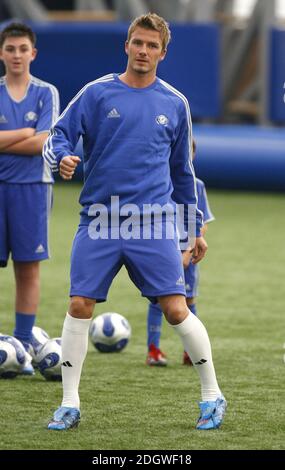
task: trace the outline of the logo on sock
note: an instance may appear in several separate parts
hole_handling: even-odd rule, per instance
[[[195,363],[195,365],[201,365],[207,362],[207,360],[202,358],[201,360]]]
[[[62,363],[62,366],[69,367],[73,367],[71,363],[68,361],[66,361]]]

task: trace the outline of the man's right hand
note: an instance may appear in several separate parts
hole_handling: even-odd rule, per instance
[[[75,171],[76,168],[81,160],[78,156],[65,156],[67,157],[63,157],[60,163],[59,170],[60,176],[65,180],[71,180]]]

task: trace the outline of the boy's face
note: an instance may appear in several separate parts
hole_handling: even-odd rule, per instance
[[[159,61],[164,59],[166,52],[162,48],[162,42],[159,32],[137,26],[133,32],[128,42],[126,42],[125,49],[128,56],[128,64],[132,70],[140,74],[145,74],[153,72],[155,73]]]
[[[3,61],[5,65],[6,69],[6,73],[10,75],[20,76],[29,73],[30,63],[35,59],[37,51],[33,46],[29,38],[25,36],[20,37],[7,37],[4,42],[2,48],[0,51],[0,57]]]

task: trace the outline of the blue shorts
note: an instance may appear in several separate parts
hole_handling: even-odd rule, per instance
[[[185,282],[186,297],[188,298],[197,297],[198,295],[199,275],[199,265],[190,263],[188,267],[184,270]]]
[[[131,239],[127,240],[122,238],[116,239],[104,239],[100,238],[95,240],[89,237],[87,225],[79,225],[73,244],[71,259],[71,281],[70,296],[80,296],[95,299],[98,303],[106,300],[109,288],[114,278],[124,264],[131,279],[144,296],[155,302],[158,296],[177,294],[185,295],[184,277],[181,254],[177,239]]]
[[[48,219],[51,208],[52,194],[52,185],[43,183],[23,184],[1,183],[0,184],[0,267],[6,267],[10,253],[14,261],[25,262],[37,261],[49,258],[48,235]]]

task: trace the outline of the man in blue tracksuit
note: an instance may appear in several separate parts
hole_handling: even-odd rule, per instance
[[[190,110],[186,98],[169,84],[156,77],[156,70],[159,62],[164,59],[170,35],[167,23],[154,13],[135,18],[129,29],[125,49],[128,59],[126,71],[120,75],[110,74],[86,85],[71,101],[54,126],[45,145],[43,155],[51,167],[59,170],[63,179],[70,180],[80,160],[73,152],[78,140],[82,135],[84,154],[84,186],[80,196],[82,206],[80,223],[73,244],[71,259],[71,271],[70,306],[64,322],[62,337],[63,374],[63,401],[47,428],[55,430],[64,430],[77,426],[80,419],[80,404],[78,390],[82,366],[87,352],[88,331],[95,303],[105,300],[112,280],[124,264],[130,277],[142,294],[154,302],[158,300],[167,320],[179,334],[200,376],[202,393],[197,429],[212,429],[220,426],[225,412],[226,402],[219,388],[215,374],[208,335],[199,319],[190,314],[186,303],[183,270],[175,224],[177,203],[186,234],[193,224],[191,207],[195,210],[195,234],[187,248],[193,251],[193,262],[199,262],[206,252],[207,244],[201,235],[202,215],[197,208],[195,177],[191,159],[192,132]]]

